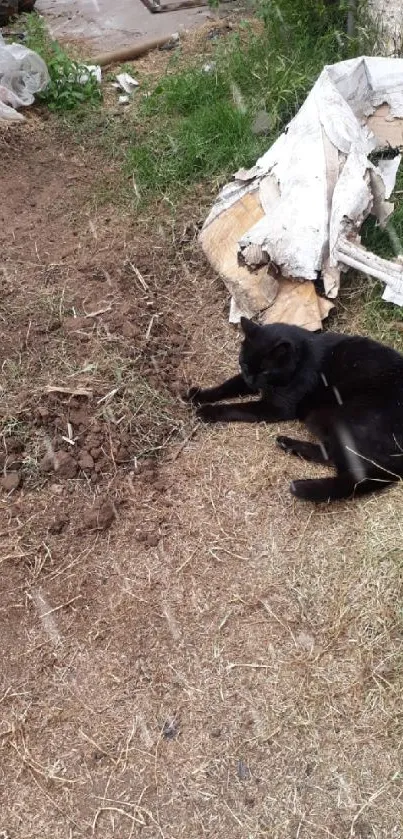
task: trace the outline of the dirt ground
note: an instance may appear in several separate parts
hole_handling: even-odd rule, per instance
[[[190,382],[212,383],[236,368],[238,335],[227,323],[227,295],[197,248],[197,231],[212,196],[187,200],[174,219],[168,210],[139,215],[96,200],[101,160],[91,156],[35,111],[26,124],[1,132],[0,287],[1,419],[0,562],[0,839],[100,837],[167,839],[348,839],[398,839],[403,836],[402,761],[402,487],[377,498],[317,507],[296,502],[287,489],[291,478],[321,472],[318,468],[287,457],[273,446],[277,427],[201,428],[177,395]]]

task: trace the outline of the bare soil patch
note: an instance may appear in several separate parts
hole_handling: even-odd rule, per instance
[[[187,202],[176,216],[157,208],[145,216],[94,203],[99,168],[106,165],[57,132],[53,123],[33,115],[27,124],[0,135],[2,161],[0,330],[1,374],[2,479],[0,518],[2,596],[0,602],[0,835],[12,839],[98,837],[305,839],[401,836],[402,542],[402,489],[354,504],[314,507],[297,504],[287,491],[290,479],[320,471],[274,449],[276,428],[197,428],[177,393],[186,381],[211,383],[235,369],[238,337],[228,325],[224,289],[199,254],[195,239],[204,211],[200,202]]]

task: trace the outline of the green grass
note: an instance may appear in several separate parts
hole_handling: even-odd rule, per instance
[[[378,340],[391,344],[403,352],[403,308],[383,301],[381,297],[384,286],[380,282],[368,281],[368,287],[362,302],[364,315],[363,320],[364,331]],[[403,172],[400,167],[397,175],[395,191],[391,198],[395,205],[394,211],[388,220],[386,228],[382,229],[377,223],[374,217],[370,216],[364,223],[361,232],[362,242],[367,249],[386,259],[393,259],[403,252]]]
[[[370,50],[374,37],[370,28],[359,21],[357,39],[348,39],[345,33],[346,11],[339,2],[325,6],[323,0],[255,0],[255,9],[263,24],[259,32],[246,21],[237,34],[220,39],[213,54],[196,59],[187,69],[178,69],[179,51],[173,54],[165,75],[155,86],[144,77],[128,111],[102,112],[87,107],[77,111],[77,104],[97,104],[101,94],[96,82],[91,78],[82,86],[79,81],[83,66],[73,60],[54,42],[50,41],[41,18],[35,14],[26,16],[25,24],[28,32],[28,45],[43,56],[48,65],[52,81],[41,98],[52,109],[63,113],[67,124],[83,143],[96,143],[119,166],[123,176],[119,191],[124,192],[123,183],[132,185],[126,191],[143,203],[161,197],[175,203],[187,188],[206,179],[222,184],[239,166],[249,167],[276,138],[288,121],[295,115],[324,65]],[[263,109],[267,112],[268,136],[256,136],[252,129],[255,115]],[[212,65],[210,72],[203,70],[206,63]]]
[[[397,175],[395,188],[391,200],[395,206],[393,214],[389,218],[385,229],[380,228],[373,217],[369,217],[364,224],[362,230],[362,241],[364,245],[378,255],[387,259],[392,259],[403,252],[403,170],[400,166]]]
[[[260,0],[257,10],[264,22],[263,32],[257,33],[246,23],[242,31],[217,46],[214,56],[207,61],[214,66],[211,72],[203,72],[204,58],[185,71],[169,72],[140,103],[134,124],[135,137],[126,150],[125,169],[128,176],[133,175],[142,199],[164,194],[171,198],[182,191],[184,187],[204,178],[224,180],[241,165],[247,167],[273,142],[287,122],[295,115],[324,65],[359,53],[368,46],[373,34],[361,24],[356,40],[349,40],[345,34],[345,12],[338,3],[326,8],[321,0]],[[269,136],[255,136],[252,127],[255,114],[263,108],[268,114]]]
[[[219,46],[209,64],[216,64],[210,72],[204,72],[201,60],[185,71],[167,74],[140,105],[135,124],[136,137],[127,150],[125,167],[128,175],[133,175],[142,198],[167,193],[172,197],[185,186],[205,178],[219,177],[224,179],[238,167],[251,165],[298,110],[325,61],[336,60],[340,46],[334,34],[333,40],[327,35],[324,43],[314,48],[310,34],[293,49],[270,36],[266,29],[259,35],[247,27],[242,36],[237,35],[227,40],[225,46]],[[262,107],[266,110],[270,127],[269,136],[256,136],[251,129],[255,115]]]
[[[321,0],[256,0],[258,13],[264,22],[260,32],[246,22],[237,34],[220,39],[212,55],[199,56],[187,69],[179,68],[180,51],[172,55],[166,74],[156,85],[142,75],[140,89],[134,94],[132,107],[122,112],[95,114],[83,109],[68,123],[83,142],[95,141],[112,160],[120,164],[130,191],[141,202],[162,198],[173,204],[183,195],[183,191],[202,181],[222,183],[239,167],[252,165],[260,154],[272,143],[289,120],[295,115],[324,65],[369,50],[370,31],[361,26],[358,39],[349,40],[345,34],[345,12],[336,4],[326,7]],[[255,115],[263,109],[267,112],[269,129],[267,136],[256,136],[252,129]],[[205,63],[213,65],[211,72],[204,72]]]
[[[393,346],[403,353],[403,308],[382,300],[384,285],[369,278],[365,278],[359,300],[361,326],[360,331],[380,341]]]
[[[250,129],[250,121],[248,115],[236,110],[230,103],[225,101],[200,108],[190,117],[166,124],[165,131],[152,129],[147,135],[147,142],[141,141],[130,146],[127,151],[125,167],[128,174],[134,174],[141,195],[148,196],[166,191],[176,193],[193,182],[214,176],[218,173],[224,175],[232,169],[252,162],[264,147],[261,138],[255,138]]]

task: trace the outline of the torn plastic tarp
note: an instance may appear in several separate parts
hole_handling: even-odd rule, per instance
[[[341,271],[353,266],[387,283],[384,297],[403,306],[403,267],[399,262],[381,260],[360,246],[359,230],[365,218],[372,212],[383,226],[394,207],[389,201],[401,157],[398,151],[388,159],[370,160],[371,153],[386,146],[403,147],[403,59],[370,57],[361,57],[325,67],[300,110],[278,139],[250,170],[240,170],[223,189],[204,224],[201,234],[202,247],[215,268],[220,272],[232,295],[230,319],[236,322],[242,313],[251,316],[264,312],[263,320],[284,319],[317,328],[332,306],[330,300],[337,296]],[[312,284],[318,277],[322,279],[327,299],[319,298]],[[297,311],[304,297],[309,311]],[[310,281],[311,287],[302,289],[300,280]]]
[[[45,63],[42,58],[33,51],[18,43],[6,44],[0,33],[0,120],[12,121],[25,119],[17,110],[21,107],[31,105],[34,101],[34,94],[45,89],[49,81],[49,74]]]

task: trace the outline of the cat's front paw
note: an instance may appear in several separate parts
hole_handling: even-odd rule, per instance
[[[200,404],[198,397],[202,393],[202,389],[197,386],[192,386],[189,390],[182,394],[182,397],[184,401],[192,403],[194,405]]]
[[[213,423],[221,421],[221,416],[220,407],[212,404],[204,404],[197,409],[196,414],[197,418],[204,422],[209,423]]]
[[[279,448],[288,453],[293,453],[293,442],[294,442],[291,438],[287,436],[280,435],[276,437],[276,443]]]

